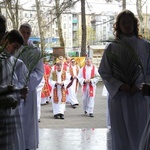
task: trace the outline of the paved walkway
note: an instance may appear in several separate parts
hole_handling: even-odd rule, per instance
[[[51,104],[44,105],[42,106],[41,121],[39,124],[40,141],[39,148],[38,150],[111,150],[110,130],[106,128],[106,98],[102,97],[102,93],[103,83],[99,81],[97,88],[95,100],[94,117],[92,118],[84,114],[83,110],[82,109],[82,101],[81,97],[82,95],[81,88],[79,89],[78,96],[79,104],[78,108],[74,109],[69,105],[71,104],[67,104],[65,114],[65,118],[64,120],[56,119],[53,118],[52,108]]]
[[[52,107],[51,103],[46,105],[44,105],[40,108],[42,109],[41,116],[41,122],[39,123],[39,127],[42,128],[106,128],[106,98],[104,97],[102,97],[102,93],[103,83],[101,82],[99,82],[97,86],[96,94],[95,98],[94,117],[92,118],[84,114],[82,107],[82,100],[81,95],[82,97],[81,87],[79,88],[78,95],[79,104],[78,108],[74,109],[72,108],[70,104],[68,104],[66,105],[65,118],[64,120],[56,119],[54,119],[52,111]]]
[[[89,128],[81,128],[83,129],[75,128],[72,129],[66,128],[62,129],[40,129],[40,140],[39,149],[37,150],[112,150],[111,147],[111,141],[110,134],[110,130],[102,128],[91,129]]]

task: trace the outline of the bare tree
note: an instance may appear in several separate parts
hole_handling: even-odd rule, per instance
[[[37,15],[38,23],[39,30],[41,42],[41,50],[44,54],[45,45],[44,38],[44,33],[43,32],[41,23],[42,23],[41,13],[40,6],[40,0],[35,0],[36,6]]]
[[[138,16],[140,23],[140,31],[143,31],[140,33],[144,34],[144,27],[143,22],[142,9],[142,4],[141,0],[136,0],[136,7]]]
[[[86,24],[85,11],[85,0],[81,0],[81,10],[82,24],[82,35],[81,48],[81,56],[86,56]]]
[[[60,0],[55,0],[55,5],[51,11],[52,12],[53,12],[55,17],[52,19],[52,21],[47,24],[47,25],[51,23],[55,20],[57,21],[58,33],[60,45],[63,49],[65,54],[65,44],[63,35],[62,30],[61,21],[61,17],[62,13],[63,13],[68,9],[74,6],[79,0],[64,0],[60,2]]]
[[[122,0],[122,10],[125,10],[126,8],[126,0]]]
[[[7,14],[12,23],[12,25],[14,29],[18,29],[19,23],[18,17],[19,19],[18,14],[19,6],[18,2],[19,4],[19,0],[4,0],[4,2],[3,0],[6,11]]]
[[[60,0],[55,0],[56,13],[57,19],[58,33],[60,42],[60,46],[64,48],[65,50],[65,45],[62,33],[61,21],[61,17],[60,6]]]
[[[126,0],[114,0],[115,1],[119,2],[122,1],[122,10],[125,10],[126,8]],[[113,2],[113,0],[105,0],[107,1],[105,2]]]

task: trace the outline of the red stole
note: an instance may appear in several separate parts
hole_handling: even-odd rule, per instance
[[[64,66],[65,65],[68,67],[70,67],[70,63],[64,62]]]
[[[58,103],[59,99],[58,100],[57,89],[57,85],[53,90],[53,97],[54,103]],[[62,97],[61,102],[64,103],[66,102],[66,91],[64,87],[62,85],[61,90]],[[66,72],[64,71],[62,71],[61,79],[63,82],[66,78]],[[57,81],[57,75],[55,70],[52,74],[54,76],[52,76],[54,81]]]
[[[89,89],[90,87],[89,93],[90,97],[93,97],[93,88],[92,83],[89,83]],[[95,67],[93,65],[92,67],[91,74],[91,78],[94,78],[95,71]],[[84,65],[83,70],[83,78],[86,79],[86,67]],[[86,89],[86,84],[87,86],[86,82],[83,86],[83,91],[87,90]]]

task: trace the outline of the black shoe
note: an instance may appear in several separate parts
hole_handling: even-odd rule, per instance
[[[41,122],[39,118],[38,121],[39,122]]]
[[[60,115],[60,119],[65,119],[63,114],[58,114]]]
[[[75,103],[73,106],[72,104],[72,108],[75,109],[76,107]]]
[[[90,117],[94,117],[94,116],[91,112],[89,115]]]
[[[59,115],[57,114],[55,115],[54,116],[55,119],[59,119]]]
[[[85,114],[88,114],[86,113],[88,112],[84,111]]]
[[[77,106],[79,106],[79,104],[74,104]]]

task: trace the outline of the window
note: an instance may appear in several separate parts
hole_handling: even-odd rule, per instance
[[[66,29],[66,24],[64,24],[64,29]]]

